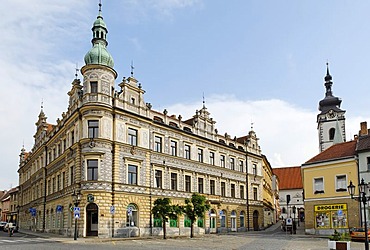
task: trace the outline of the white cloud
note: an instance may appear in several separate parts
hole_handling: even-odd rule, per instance
[[[246,135],[251,128],[251,120],[253,123],[253,128],[260,140],[259,142],[261,147],[262,153],[266,155],[273,167],[277,167],[299,165],[303,163],[313,156],[318,153],[318,138],[316,128],[316,113],[296,107],[284,101],[274,99],[270,100],[245,101],[236,99],[234,96],[212,96],[207,98],[206,106],[212,117],[216,122],[216,126],[220,134],[227,132],[232,137]],[[195,110],[201,108],[202,103],[189,103],[185,104],[176,104],[168,108],[169,114],[176,113],[176,115],[181,114],[186,119],[195,114]]]
[[[86,17],[87,7],[87,0],[79,1],[67,0],[62,2],[41,0],[27,1],[14,0],[2,4],[2,20],[0,27],[3,35],[0,47],[2,54],[0,58],[0,74],[2,78],[0,86],[0,112],[5,119],[0,124],[0,138],[2,142],[1,151],[3,155],[2,159],[0,181],[0,189],[7,189],[18,184],[18,157],[23,141],[28,151],[33,147],[33,135],[35,131],[35,123],[40,110],[41,100],[44,99],[45,112],[49,117],[48,122],[53,123],[67,107],[67,92],[71,86],[67,83],[73,79],[75,63],[63,60],[67,56],[61,56],[66,47],[73,46],[71,43],[78,41],[79,37],[75,35],[78,30],[84,30],[88,32],[90,28],[82,28],[80,23],[91,23],[91,20],[87,22],[79,22]]]

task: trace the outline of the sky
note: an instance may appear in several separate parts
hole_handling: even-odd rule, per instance
[[[102,13],[108,28],[108,50],[115,60],[115,69],[118,73],[116,88],[123,77],[130,75],[130,66],[134,65],[134,74],[146,92],[144,101],[151,103],[154,109],[160,111],[167,109],[169,114],[182,115],[184,120],[192,117],[202,106],[203,97],[219,132],[239,137],[247,134],[252,126],[258,137],[262,152],[267,157],[273,168],[300,165],[319,153],[316,117],[318,113],[318,103],[325,95],[324,78],[328,61],[333,81],[333,93],[343,100],[341,108],[346,110],[346,124],[347,140],[351,140],[360,128],[360,121],[370,121],[369,99],[370,19],[370,1],[322,0],[283,1],[251,0],[103,0]],[[0,55],[0,111],[2,115],[0,141],[1,162],[0,167],[0,189],[8,189],[18,185],[19,154],[23,144],[27,152],[33,148],[36,125],[42,104],[49,123],[55,124],[68,107],[68,93],[76,73],[75,69],[84,66],[83,58],[91,47],[92,34],[91,29],[98,13],[98,0],[31,0],[4,0],[1,4],[2,11]]]

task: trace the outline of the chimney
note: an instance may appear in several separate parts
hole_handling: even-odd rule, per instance
[[[360,136],[367,135],[368,133],[367,124],[366,120],[365,122],[361,122],[360,125],[361,129],[359,133]]]

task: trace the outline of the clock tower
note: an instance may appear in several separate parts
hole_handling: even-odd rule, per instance
[[[345,110],[339,109],[342,101],[340,98],[334,96],[332,90],[332,77],[329,73],[329,68],[327,62],[327,73],[324,79],[326,84],[324,84],[326,89],[325,98],[319,102],[319,109],[320,113],[317,115],[317,119],[319,140],[319,146],[320,152],[328,148],[334,144],[346,141],[345,124]]]

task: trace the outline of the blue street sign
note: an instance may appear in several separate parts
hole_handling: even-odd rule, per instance
[[[80,213],[79,212],[74,214],[74,218],[79,219],[80,217]]]
[[[112,206],[110,208],[110,213],[113,214],[115,213],[115,208],[116,207]]]
[[[80,208],[78,207],[74,207],[74,212],[78,211],[79,212],[80,212]]]
[[[62,213],[63,207],[64,206],[58,205],[57,204],[56,211],[58,213]]]

